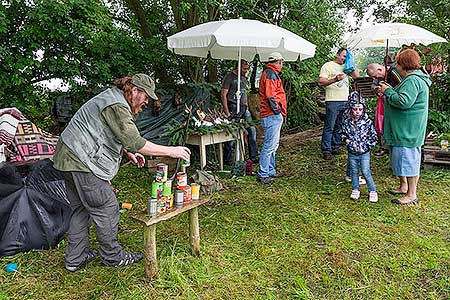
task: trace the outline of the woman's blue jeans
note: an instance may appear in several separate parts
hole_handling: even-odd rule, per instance
[[[349,152],[348,155],[348,161],[350,165],[351,174],[352,180],[352,190],[360,190],[359,181],[359,170],[361,169],[363,175],[366,180],[369,192],[376,191],[376,189],[370,168],[370,151],[360,155],[356,155]]]
[[[264,140],[261,151],[260,155],[258,177],[267,177],[276,175],[275,164],[275,157],[279,144],[281,128],[283,123],[283,117],[280,113],[276,115],[271,115],[267,117],[261,118],[261,123],[264,130]]]

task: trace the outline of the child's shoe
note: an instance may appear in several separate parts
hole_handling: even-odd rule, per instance
[[[376,191],[372,191],[370,192],[369,193],[369,202],[374,203],[378,202],[378,195]]]
[[[360,196],[360,191],[358,190],[352,190],[350,197],[350,198],[354,200],[358,200]]]

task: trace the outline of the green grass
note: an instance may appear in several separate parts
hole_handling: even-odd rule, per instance
[[[157,249],[160,272],[152,287],[147,286],[144,281],[143,264],[121,268],[105,268],[97,261],[89,264],[87,268],[73,274],[65,271],[63,260],[65,245],[64,240],[55,250],[25,253],[0,259],[0,299],[450,299],[450,223],[449,219],[450,173],[448,169],[435,169],[423,172],[419,185],[420,205],[400,207],[390,203],[386,190],[396,187],[397,181],[389,172],[388,158],[372,158],[372,169],[380,196],[380,203],[368,204],[366,187],[362,187],[362,198],[358,201],[349,200],[351,186],[343,181],[346,159],[345,155],[330,163],[320,159],[318,152],[319,142],[315,140],[302,145],[286,145],[279,154],[278,163],[283,172],[290,173],[292,177],[280,179],[271,187],[256,185],[254,177],[244,177],[237,180],[226,179],[226,190],[212,196],[210,204],[200,209],[200,222],[202,257],[192,257],[189,246],[187,213],[157,226]],[[136,209],[143,205],[150,195],[151,176],[145,171],[130,166],[122,170],[113,183],[121,190],[117,200],[135,203]],[[121,217],[119,239],[122,245],[129,250],[140,251],[143,243],[142,227],[124,213]],[[19,270],[16,274],[5,273],[4,268],[9,261],[19,264]],[[95,237],[92,233],[92,244],[96,246]]]

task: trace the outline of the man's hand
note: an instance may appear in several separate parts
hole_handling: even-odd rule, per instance
[[[337,74],[335,77],[336,82],[339,81],[343,80],[347,75],[343,74]]]
[[[392,88],[390,85],[383,81],[383,82],[380,83],[380,90],[383,94],[384,93],[386,89],[391,88]]]
[[[169,147],[170,149],[169,156],[173,158],[180,158],[186,161],[190,161],[190,155],[191,153],[189,148],[181,146],[178,146],[174,147]]]
[[[143,167],[145,163],[145,159],[143,155],[139,153],[135,153],[127,152],[127,156],[130,161],[139,168]]]
[[[269,99],[268,97],[268,101],[271,108],[275,115],[277,115],[281,113],[281,110],[279,109],[277,104],[274,98],[270,97]]]

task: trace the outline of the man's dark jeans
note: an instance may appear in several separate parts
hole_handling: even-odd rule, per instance
[[[340,148],[341,142],[341,138],[339,133],[342,121],[342,115],[346,107],[347,101],[326,101],[326,113],[325,122],[323,130],[321,145],[322,152],[331,152],[336,150]]]
[[[253,126],[246,128],[248,135],[248,144],[249,158],[253,160],[257,158],[258,156],[258,148],[256,142],[256,128]],[[233,142],[227,142],[225,143],[224,152],[224,161],[227,163],[232,163],[232,154]],[[247,108],[244,114],[243,113],[245,120],[250,121],[252,120],[250,111]]]

